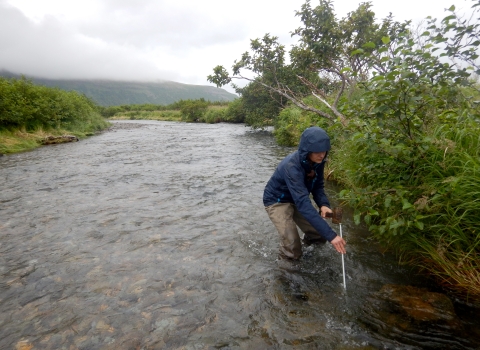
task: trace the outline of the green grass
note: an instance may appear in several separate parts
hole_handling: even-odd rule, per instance
[[[416,238],[418,245],[417,253],[420,258],[420,264],[428,271],[439,278],[442,283],[455,293],[467,295],[469,299],[480,301],[480,223],[478,217],[480,210],[480,136],[475,128],[456,129],[438,128],[434,134],[440,152],[436,152],[436,157],[429,157],[426,162],[425,181],[431,188],[433,193],[426,201],[425,220],[428,225],[429,234]]]
[[[22,152],[30,150],[37,148],[41,143],[41,139],[48,135],[40,132],[28,133],[23,130],[10,131],[6,130],[0,130],[0,154],[6,154]]]
[[[4,129],[0,129],[0,154],[9,154],[23,152],[32,150],[41,146],[43,139],[49,136],[74,135],[81,139],[93,135],[94,131],[81,129],[79,130],[53,129],[46,130],[42,128],[27,131],[23,128],[21,129],[14,129],[10,130]],[[108,126],[107,122],[102,128]]]

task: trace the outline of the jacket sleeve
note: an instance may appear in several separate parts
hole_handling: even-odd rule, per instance
[[[315,202],[318,206],[320,209],[323,205],[324,206],[331,208],[329,201],[324,191],[324,162],[317,170],[317,174],[318,178],[316,181],[314,188],[312,191],[313,198]]]
[[[309,196],[309,192],[304,182],[304,175],[301,169],[290,162],[284,169],[284,177],[295,204],[298,210],[304,217],[317,231],[320,234],[329,241],[331,241],[337,236],[336,234],[327,223],[319,214],[312,204]]]

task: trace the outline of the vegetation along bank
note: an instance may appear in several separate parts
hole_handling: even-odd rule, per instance
[[[210,102],[202,98],[193,100],[189,99],[178,101],[168,105],[142,104],[126,105],[104,107],[97,104],[85,96],[74,91],[65,91],[58,88],[37,85],[25,78],[0,78],[0,154],[4,154],[25,151],[47,143],[54,137],[68,134],[80,138],[88,136],[107,128],[110,124],[107,119],[118,120],[154,120],[213,123],[225,122],[240,123],[244,122],[244,115],[237,101],[229,102]]]
[[[167,105],[141,104],[135,105],[124,105],[102,108],[101,113],[104,117],[114,120],[147,120],[170,121],[213,123],[227,122],[230,123],[243,123],[245,120],[245,115],[240,104],[241,100],[236,100],[232,102],[211,102],[201,98],[194,100],[189,99],[185,100],[180,100],[174,103]]]
[[[343,185],[342,200],[355,208],[355,222],[366,224],[374,237],[388,248],[398,253],[400,261],[419,267],[438,280],[450,293],[466,302],[480,303],[480,168],[480,95],[479,88],[480,0],[469,1],[461,14],[452,5],[442,20],[427,18],[422,25],[395,21],[393,15],[378,21],[370,3],[363,3],[344,18],[337,19],[332,1],[320,0],[317,7],[307,1],[296,14],[303,24],[292,33],[299,41],[288,53],[277,37],[268,35],[251,41],[251,49],[234,62],[232,72],[218,65],[208,79],[219,87],[241,78],[249,84],[236,90],[241,94],[240,102],[246,112],[245,121],[256,128],[274,124],[274,133],[279,143],[294,146],[305,128],[315,124],[325,128],[333,139],[329,176]]]
[[[60,89],[34,85],[31,81],[24,78],[16,79],[0,78],[0,154],[4,154],[24,151],[39,147],[49,136],[73,135],[79,138],[83,138],[108,127],[109,123],[100,115],[97,105],[85,96],[73,91],[68,92]]]

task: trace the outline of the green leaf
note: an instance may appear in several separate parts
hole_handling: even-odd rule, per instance
[[[355,215],[354,213],[354,220],[355,224],[359,225],[360,223],[360,218],[361,214],[360,213],[356,213]]]
[[[371,216],[369,215],[365,215],[364,220],[367,225],[370,225],[371,221]]]
[[[446,17],[441,21],[443,22],[447,22],[451,20],[456,18],[455,15],[451,15]]]
[[[404,210],[412,207],[414,206],[410,203],[408,201],[406,198],[402,198],[402,205],[403,203],[402,209]]]
[[[378,75],[374,77],[370,80],[373,81],[378,81],[385,80],[385,77],[382,75]]]
[[[399,227],[400,225],[400,224],[396,219],[392,219],[394,220],[391,220],[391,222],[389,226],[390,229],[394,229]]]
[[[418,229],[422,230],[424,229],[424,225],[423,222],[419,221],[415,221],[415,225]]]
[[[389,37],[385,36],[386,37],[382,37],[382,41],[385,45],[389,44],[391,40],[390,39]]]
[[[372,42],[368,42],[364,44],[361,46],[364,48],[374,48],[377,46]]]
[[[354,50],[351,54],[353,56],[359,54],[364,53],[364,50],[362,49],[356,49],[358,50]]]

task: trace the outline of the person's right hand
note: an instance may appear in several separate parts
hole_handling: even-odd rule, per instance
[[[338,236],[337,236],[330,242],[335,248],[339,253],[344,254],[346,253],[346,249],[345,248],[346,242],[342,237]]]

